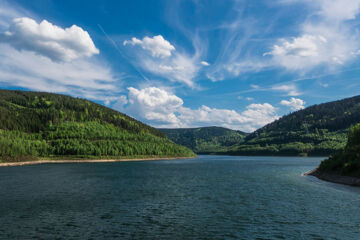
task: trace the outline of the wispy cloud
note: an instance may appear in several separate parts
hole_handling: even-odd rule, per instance
[[[140,51],[133,48],[134,52],[132,54],[135,58],[133,64],[138,66],[150,73],[174,82],[179,82],[193,88],[196,86],[195,79],[199,70],[202,66],[206,66],[203,61],[200,60],[200,55],[197,54],[191,55],[185,52],[181,52],[175,49],[174,45],[165,39],[160,35],[152,37],[145,36],[142,40],[133,37],[131,40],[125,40],[123,43],[124,46],[129,45],[135,46],[140,45],[142,49]],[[144,50],[148,51],[151,54],[146,54]]]
[[[284,92],[289,96],[297,96],[301,95],[301,92],[300,92],[295,84],[283,84],[281,85],[276,85],[271,87],[271,90]]]
[[[355,23],[350,21],[355,19],[360,11],[360,0],[336,0],[332,1],[322,0],[279,0],[269,4],[272,8],[276,3],[285,4],[302,4],[307,11],[308,15],[302,19],[298,19],[290,32],[298,34],[286,36],[283,32],[283,37],[269,37],[268,33],[274,30],[279,31],[278,27],[284,24],[279,20],[282,13],[278,11],[279,16],[272,16],[270,23],[268,17],[265,24],[262,18],[257,18],[246,14],[247,5],[246,1],[234,1],[232,8],[223,14],[224,18],[216,25],[204,26],[200,25],[196,27],[196,38],[208,45],[208,39],[214,32],[222,38],[218,41],[211,38],[210,46],[216,46],[216,55],[213,48],[207,48],[202,52],[202,56],[208,55],[206,51],[212,49],[211,65],[203,71],[205,76],[214,82],[236,77],[244,74],[261,72],[265,70],[277,70],[281,68],[304,75],[319,67],[325,67],[326,71],[333,70],[342,66],[358,57],[360,46],[360,39]],[[180,18],[181,2],[171,5],[169,16],[169,21],[190,39],[194,39],[195,35],[190,32]],[[195,5],[199,14],[205,9],[202,3],[196,2]]]
[[[356,58],[360,47],[360,37],[357,31],[354,31],[355,26],[349,20],[354,20],[360,11],[360,0],[336,0],[332,1],[322,0],[317,0],[313,1],[307,0],[289,0],[280,2],[290,4],[296,2],[305,4],[311,9],[311,13],[307,19],[299,26],[299,35],[287,38],[280,39],[273,47],[271,51],[264,54],[272,57],[276,64],[290,70],[295,70],[305,72],[320,66],[324,66],[330,68],[338,67]]]

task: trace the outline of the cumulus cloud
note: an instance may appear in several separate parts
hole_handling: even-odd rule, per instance
[[[151,73],[169,80],[173,82],[179,82],[191,87],[195,87],[194,78],[195,78],[200,67],[199,64],[199,57],[196,53],[194,56],[189,56],[188,54],[175,51],[175,47],[160,35],[151,38],[149,37],[145,37],[141,40],[134,38],[123,42],[124,46],[129,45],[141,45],[143,50],[151,51],[150,55],[143,54],[143,51],[139,52],[135,52],[135,59],[134,64],[142,68]]]
[[[126,110],[132,115],[148,120],[152,121],[159,124],[165,122],[171,124],[179,124],[179,120],[176,116],[175,113],[179,107],[181,107],[183,103],[182,99],[162,89],[154,87],[145,88],[140,90],[132,87],[129,87],[128,101],[130,105]]]
[[[123,42],[124,46],[128,45],[132,45],[132,46],[136,45],[140,45],[142,48],[151,52],[152,56],[157,57],[168,57],[172,55],[172,51],[174,51],[175,47],[168,41],[164,39],[162,35],[158,35],[151,38],[152,37],[145,37],[141,40],[134,37],[130,40],[127,40]]]
[[[301,95],[301,91],[300,93],[296,85],[292,84],[287,85],[285,84],[282,85],[276,85],[271,87],[271,90],[277,91],[281,91],[286,93],[289,96],[297,96]]]
[[[85,31],[81,28],[75,25],[64,29],[49,22],[44,20],[38,24],[35,20],[25,17],[20,18],[15,18],[6,32],[0,34],[0,42],[4,42],[19,50],[27,50],[49,58],[55,61],[62,61],[66,62],[85,57],[89,57],[100,52],[95,46],[87,31]]]
[[[191,127],[216,125],[250,132],[278,118],[275,107],[267,103],[261,104],[251,104],[247,106],[246,110],[240,113],[234,110],[213,108],[204,105],[196,109],[187,108],[183,106],[183,100],[177,96],[163,89],[152,87],[138,89],[130,87],[128,97],[128,104],[121,107],[122,110],[133,116],[146,121],[157,127]]]
[[[321,27],[307,26],[307,31],[314,34],[305,34],[299,37],[293,38],[288,40],[282,39],[279,44],[274,45],[272,51],[264,54],[264,56],[268,55],[272,55],[275,62],[280,65],[292,70],[296,70],[309,69],[321,64],[337,65],[342,64],[349,59],[353,57],[352,50],[353,52],[356,48],[353,43],[347,45],[343,45],[343,42],[349,42],[349,39],[344,39],[342,35],[334,36],[337,35],[333,30]],[[322,35],[318,35],[322,33],[327,36],[327,38]]]
[[[297,98],[293,98],[293,97],[289,100],[291,101],[286,100],[282,100],[280,103],[280,104],[285,106],[290,107],[291,110],[296,111],[302,109],[306,108],[305,107],[306,102],[301,99]]]
[[[0,82],[3,85],[21,87],[39,91],[62,92],[95,99],[99,99],[99,94],[105,98],[109,94],[104,94],[104,91],[108,91],[116,89],[115,81],[117,80],[110,69],[103,63],[96,60],[81,59],[71,62],[53,62],[50,59],[28,51],[19,51],[13,48],[8,45],[0,44]]]
[[[10,6],[0,4],[0,26],[3,31],[0,35],[0,85],[4,87],[18,87],[31,90],[64,93],[75,96],[101,101],[107,104],[118,101],[119,83],[119,78],[115,76],[110,68],[105,62],[89,56],[99,53],[92,41],[88,33],[75,25],[69,28],[63,29],[50,23],[45,20],[39,24],[30,18],[19,18],[19,16],[28,15],[25,11],[15,9]]]
[[[293,38],[291,42],[284,40],[282,40],[282,44],[280,45],[275,45],[273,51],[268,53],[263,54],[265,55],[270,54],[277,56],[281,56],[290,55],[302,57],[311,57],[318,56],[319,54],[319,45],[323,44],[327,42],[326,38],[320,36],[304,35],[304,36],[297,38]]]

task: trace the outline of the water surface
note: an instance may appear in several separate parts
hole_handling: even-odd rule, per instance
[[[322,159],[319,158],[206,156],[201,156],[197,159],[103,163],[63,164],[49,164],[0,168],[0,239],[31,239],[35,238],[54,239],[190,239],[360,239],[360,192],[358,188],[324,182],[312,177],[302,177],[301,173],[315,168]]]

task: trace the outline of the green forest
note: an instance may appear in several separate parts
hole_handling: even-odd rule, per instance
[[[311,106],[307,108],[287,115],[261,128],[247,136],[244,142],[233,146],[231,154],[240,155],[274,155],[327,156],[342,151],[346,144],[348,131],[351,126],[360,122],[360,96],[354,97],[332,102]]]
[[[87,100],[57,94],[6,90],[0,90],[0,161],[6,162],[13,161],[35,160],[41,158],[57,158],[61,157],[74,158],[108,158],[139,157],[189,157],[195,155],[191,150],[185,147],[175,144],[167,138],[165,134],[126,115]]]
[[[198,128],[190,128],[168,129],[159,129],[167,135],[169,139],[176,143],[187,147],[191,149],[195,152],[199,154],[225,154],[229,151],[231,146],[243,142],[247,133],[242,132],[221,127],[202,127]]]
[[[76,158],[100,158],[152,156],[194,156],[194,152],[202,154],[261,155],[314,156],[324,156],[340,154],[346,146],[348,133],[350,127],[360,122],[360,96],[312,106],[287,115],[265,126],[250,134],[220,127],[211,127],[180,129],[155,129],[119,112],[87,100],[57,94],[21,91],[0,90],[0,160],[5,161],[19,161],[61,157]]]
[[[197,153],[216,154],[245,155],[262,155],[285,156],[328,156],[342,151],[345,147],[347,140],[347,135],[350,127],[360,122],[360,96],[354,97],[332,102],[311,106],[307,108],[284,116],[277,120],[250,134],[223,128],[214,127],[186,129],[161,129],[174,142],[188,147]]]
[[[334,155],[335,156],[331,156],[326,160],[322,161],[318,169],[320,172],[324,172],[349,176],[356,177],[360,177],[360,124],[358,124],[352,127],[351,127],[349,131],[347,143],[343,151]]]

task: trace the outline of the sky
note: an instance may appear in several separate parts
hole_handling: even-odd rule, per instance
[[[122,112],[155,127],[177,128],[209,126],[221,126],[247,132],[251,132],[287,114],[313,105],[358,95],[360,91],[360,0],[211,0],[148,0],[115,1],[75,0],[0,0],[0,88],[52,92],[88,99]]]

